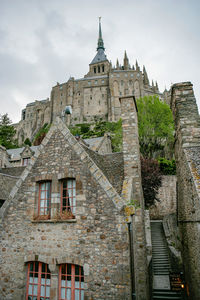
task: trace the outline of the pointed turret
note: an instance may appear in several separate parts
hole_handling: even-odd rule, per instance
[[[149,85],[149,81],[148,76],[144,65],[143,67],[143,80],[145,85]]]
[[[158,84],[156,80],[156,87],[155,85],[156,91],[159,91]]]
[[[140,68],[136,59],[136,71],[140,71]]]
[[[119,69],[119,62],[117,58],[116,65],[116,69]]]
[[[124,60],[124,70],[128,70],[129,68],[129,62],[126,51],[125,49]]]

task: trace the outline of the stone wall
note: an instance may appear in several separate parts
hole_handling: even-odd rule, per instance
[[[176,136],[175,137],[175,156],[177,168],[177,179],[178,187],[177,191],[178,195],[178,220],[181,236],[183,249],[182,253],[187,287],[189,295],[189,299],[197,300],[200,299],[200,254],[199,250],[200,244],[200,188],[199,184],[200,172],[200,120],[191,82],[184,82],[172,86],[171,103],[172,111],[174,116]]]
[[[158,191],[157,198],[161,201],[156,201],[155,205],[154,205],[149,208],[150,218],[152,219],[159,220],[163,219],[163,217],[169,214],[176,213],[177,206],[176,191],[176,182],[177,180],[175,175],[164,175],[166,176],[162,176],[162,184]]]
[[[149,296],[149,286],[148,277],[147,256],[146,239],[145,230],[144,203],[141,181],[141,172],[140,157],[138,133],[137,108],[135,98],[130,96],[120,98],[122,117],[123,139],[124,176],[122,191],[122,196],[125,201],[134,203],[136,209],[135,213],[130,220],[133,234],[132,241],[133,239],[132,249],[134,268],[134,280],[135,284],[134,291],[137,300],[147,300]]]
[[[56,300],[58,293],[58,265],[62,263],[71,263],[83,266],[84,270],[85,292],[85,299],[130,299],[130,271],[128,235],[127,226],[124,220],[123,203],[119,196],[103,174],[73,136],[59,122],[57,126],[52,126],[41,146],[39,151],[35,156],[12,191],[8,202],[2,207],[1,234],[2,245],[1,250],[1,277],[2,283],[0,293],[0,299],[24,299],[26,284],[27,262],[37,260],[48,264],[52,274],[51,300]],[[62,220],[58,219],[60,200],[60,186],[62,178],[76,178],[76,197],[77,203],[75,220]],[[51,219],[47,220],[37,219],[38,201],[38,185],[41,180],[50,180],[52,186]]]

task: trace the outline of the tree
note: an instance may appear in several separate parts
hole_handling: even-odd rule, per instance
[[[29,138],[26,138],[24,142],[24,145],[28,145],[31,146],[31,142]]]
[[[11,124],[12,122],[9,118],[7,113],[3,115],[0,115],[0,145],[1,145],[8,149],[13,148],[19,147],[18,146],[16,141],[14,141],[14,136],[16,132],[14,128]]]
[[[158,161],[149,158],[145,158],[141,157],[141,168],[142,186],[145,204],[146,209],[147,208],[154,204],[156,200],[158,201],[160,200],[156,197],[158,192],[159,187],[161,186],[162,180],[161,174]]]
[[[157,96],[146,96],[137,100],[138,116],[139,139],[140,145],[140,151],[144,157],[152,157],[158,151],[163,150],[166,145],[173,145],[173,134],[174,126],[172,113],[169,107],[166,103],[161,102]]]

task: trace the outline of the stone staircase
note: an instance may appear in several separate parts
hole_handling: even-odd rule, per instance
[[[170,288],[169,274],[170,268],[170,262],[168,252],[168,248],[163,229],[162,221],[152,221],[151,224],[152,247],[152,257],[153,279],[153,291],[152,300],[164,300],[162,299],[171,300],[171,299],[178,300],[182,300],[181,292],[172,291]]]

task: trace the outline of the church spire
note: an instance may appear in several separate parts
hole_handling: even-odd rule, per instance
[[[100,48],[101,49],[105,50],[104,45],[103,38],[102,37],[101,22],[101,17],[99,17],[99,34],[97,48],[97,52]]]

